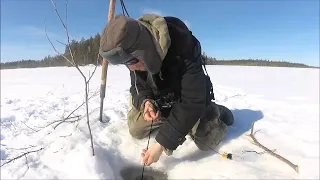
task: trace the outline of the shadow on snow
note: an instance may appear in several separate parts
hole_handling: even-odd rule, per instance
[[[107,150],[103,148],[97,148],[96,153],[99,158],[97,163],[96,170],[99,174],[107,174],[111,173],[105,166],[106,161],[110,165],[116,179],[120,178],[127,179],[141,179],[142,167],[141,165],[130,163],[130,161],[126,160],[119,156],[116,149],[112,148]],[[234,116],[234,124],[228,127],[227,133],[224,139],[219,146],[220,147],[234,139],[238,138],[251,129],[252,123],[260,120],[263,118],[263,114],[261,110],[241,109],[233,109],[232,112]],[[172,167],[181,162],[186,161],[197,161],[204,158],[214,155],[216,153],[213,151],[206,151],[196,150],[196,151],[188,155],[181,158],[170,158],[166,160],[170,165]],[[144,179],[152,180],[155,179],[167,179],[167,173],[156,170],[152,168],[144,168]],[[155,136],[155,132],[159,130],[155,130],[151,136]],[[120,164],[125,166],[119,166]]]
[[[244,109],[235,109],[231,110],[234,116],[234,121],[233,125],[229,126],[228,127],[227,133],[225,137],[219,145],[215,150],[218,151],[218,147],[219,148],[234,139],[236,139],[243,135],[245,133],[251,130],[252,124],[253,123],[260,120],[264,117],[262,111],[258,110]],[[172,159],[168,160],[169,163],[173,163],[173,166],[183,161],[196,161],[213,155],[217,153],[211,150],[207,151],[202,151],[198,149],[197,150],[190,154],[181,158]]]
[[[111,147],[107,149],[97,146],[95,149],[96,155],[96,160],[95,169],[98,174],[108,176],[107,179],[110,179],[110,177],[115,178],[113,179],[133,180],[137,179],[138,180],[157,180],[155,179],[167,180],[167,176],[166,173],[156,170],[152,168],[147,168],[147,167],[144,169],[143,178],[141,178],[142,174],[142,165],[132,163],[130,160],[125,159],[119,155],[119,151],[115,148]],[[113,173],[113,177],[112,176]]]

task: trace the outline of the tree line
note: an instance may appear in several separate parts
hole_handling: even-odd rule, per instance
[[[96,65],[97,63],[99,64],[101,63],[97,61],[98,59],[97,55],[98,55],[100,43],[100,35],[98,32],[96,35],[87,39],[82,38],[80,41],[75,40],[71,40],[70,45],[70,49],[72,50],[74,59],[77,64],[81,66],[92,64]],[[24,60],[9,62],[1,63],[1,69],[7,69],[26,68],[49,67],[68,66],[72,66],[69,62],[65,60],[64,56],[67,58],[71,59],[71,55],[69,50],[69,46],[65,45],[65,49],[64,52],[59,52],[64,55],[59,55],[51,56],[49,55],[40,60]]]
[[[210,65],[223,65],[242,66],[260,66],[279,67],[287,67],[306,68],[314,68],[314,67],[306,65],[302,63],[297,63],[282,61],[274,61],[259,59],[247,59],[229,60],[218,60],[215,58],[209,57],[203,53],[202,56],[203,56],[205,60],[205,64]]]
[[[70,48],[74,54],[74,58],[77,64],[81,66],[88,65],[88,64],[101,65],[101,63],[97,56],[99,51],[100,41],[100,36],[99,32],[96,35],[87,39],[82,38],[80,41],[74,40],[70,41]],[[309,68],[312,67],[301,63],[296,63],[281,61],[274,61],[258,59],[250,59],[228,60],[218,60],[215,58],[207,56],[204,51],[201,56],[204,58],[207,65],[222,65],[245,66],[261,66],[284,67],[296,67]],[[70,66],[70,63],[66,61],[62,55],[57,55],[55,56],[47,56],[40,60],[22,60],[18,61],[1,63],[1,69],[31,68],[44,67]],[[63,55],[68,58],[72,58],[69,50],[69,46],[66,45]]]

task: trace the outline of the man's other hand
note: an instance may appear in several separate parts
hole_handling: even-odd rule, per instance
[[[143,149],[141,154],[142,160],[142,164],[146,164],[144,165],[149,166],[153,163],[156,163],[159,159],[162,154],[162,153],[164,150],[164,148],[158,143],[153,144],[147,151],[147,149]]]

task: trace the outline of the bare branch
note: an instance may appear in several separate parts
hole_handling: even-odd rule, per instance
[[[93,156],[95,156],[95,154],[93,144],[93,138],[90,125],[89,118],[88,116],[90,115],[87,115],[87,124],[89,131],[91,143],[92,153]]]
[[[70,39],[68,29],[66,25],[63,21],[57,9],[55,2],[52,0],[51,1],[52,3],[55,11],[60,20],[60,21],[62,24],[66,32],[67,38],[68,46],[71,56],[73,63],[71,63],[72,65],[77,67],[77,68],[80,72],[82,74],[81,70],[78,67],[75,61],[74,60],[74,54],[73,54],[71,49],[70,46]],[[62,55],[67,61],[71,61],[63,55]],[[67,4],[66,6],[66,13],[67,11]],[[58,53],[56,50],[55,51]]]
[[[87,81],[87,85],[89,83],[95,72],[97,68],[97,64],[99,63],[96,63],[93,73],[92,72],[91,76],[89,72],[89,79]],[[99,57],[98,55],[97,62],[98,62]]]
[[[59,136],[60,137],[64,137],[62,138],[69,137],[73,134],[71,133],[67,135]]]
[[[29,147],[17,148],[7,148],[5,149],[14,150],[26,150],[31,148],[35,148],[37,146],[29,145]]]
[[[63,26],[64,27],[67,39],[67,46],[69,50],[69,52],[71,56],[71,61],[67,58],[65,58],[68,62],[73,62],[72,64],[79,72],[83,78],[84,79],[85,91],[85,97],[86,97],[85,101],[86,107],[87,123],[90,135],[92,152],[93,156],[94,156],[93,140],[91,130],[89,117],[88,102],[89,98],[88,97],[88,91],[89,93],[88,85],[89,81],[87,81],[87,77],[84,74],[80,69],[74,58],[74,54],[71,49],[70,42],[70,38],[68,29],[65,23],[62,19],[58,11],[55,2],[54,4],[54,0],[51,0],[52,3],[55,11],[60,20],[60,21]],[[66,1],[66,15],[68,11],[68,5],[67,7],[68,1],[67,0]],[[67,14],[66,16],[66,21],[67,19]],[[61,56],[65,57],[64,55]],[[52,42],[51,44],[53,45]],[[60,124],[62,123],[61,121]],[[89,79],[91,79],[90,77]]]
[[[86,110],[87,120],[87,124],[90,136],[91,144],[92,151],[92,155],[95,156],[95,154],[93,144],[93,139],[91,130],[89,116],[88,101],[88,90],[89,92],[88,87],[89,86],[86,80],[87,79],[83,79],[85,80],[84,85],[85,85],[86,101]]]
[[[27,159],[27,155],[33,153],[38,152],[44,150],[49,147],[52,143],[56,142],[59,138],[64,138],[68,137],[72,135],[72,133],[71,133],[67,135],[60,136],[45,146],[38,149],[26,152],[19,155],[11,159],[10,159],[2,164],[1,167],[10,163],[23,157],[26,157],[26,162],[29,170],[29,168]],[[21,150],[27,150],[27,149],[36,147],[37,146],[29,145],[29,147],[23,148],[17,148],[19,149],[12,148],[8,148],[6,149]],[[25,171],[24,175],[26,173]]]
[[[259,143],[257,139],[256,139],[254,135],[257,132],[253,133],[254,125],[254,123],[252,123],[252,125],[251,132],[249,136],[252,138],[254,143],[252,144],[256,145],[264,150],[273,156],[284,162],[292,168],[298,173],[299,173],[299,166],[294,164],[285,158],[277,154],[273,151]]]
[[[67,46],[68,45],[58,40],[56,40],[57,42],[63,45]]]
[[[58,12],[55,2],[52,0],[51,1],[52,3],[55,11],[59,18],[61,22],[65,29],[67,29],[67,28],[60,15]],[[66,7],[66,11],[67,13],[67,9]],[[67,31],[66,33],[68,33]],[[66,6],[67,8],[67,5]]]
[[[64,122],[68,119],[69,119],[70,116],[81,107],[87,102],[85,101],[80,105],[67,116],[64,120],[60,120],[60,122],[53,128],[56,129],[57,127],[58,126]],[[97,94],[97,90],[95,93],[88,98],[85,99],[89,100]],[[77,121],[72,121],[75,122]]]
[[[13,161],[17,160],[18,159],[31,153],[37,152],[45,149],[43,146],[42,148],[35,150],[26,152],[22,154],[17,156],[17,157],[14,158],[9,160],[1,165],[1,167],[12,162]]]
[[[66,33],[67,38],[68,46],[71,56],[71,58],[74,64],[73,64],[78,70],[84,78],[85,78],[84,74],[82,72],[78,67],[77,63],[75,62],[74,55],[72,52],[70,45],[70,38],[68,29],[65,23],[65,21],[64,23],[58,11],[55,3],[54,0],[51,0],[52,3],[55,11],[60,20],[60,21],[64,28]],[[68,12],[67,9],[67,8],[68,7],[66,3],[66,14]],[[67,3],[68,1],[65,2]]]
[[[51,45],[56,53],[60,55],[67,61],[72,65],[74,66],[74,63],[72,62],[62,54],[59,52],[57,50],[53,44],[49,37],[46,29],[46,24],[45,26],[45,30],[46,36]]]
[[[66,4],[65,7],[66,5],[65,12],[65,22],[67,25],[67,19],[68,21],[67,17],[68,19],[68,0],[66,0]]]
[[[243,150],[242,153],[249,152],[253,152],[260,155],[267,153],[267,151],[258,152],[253,150]],[[273,150],[271,151],[274,152],[277,150],[275,149]]]
[[[24,177],[27,172],[28,172],[29,168],[27,155],[24,155],[25,159],[25,163],[27,167],[26,171],[23,173],[22,177]]]
[[[64,120],[59,122],[58,124],[54,126],[54,129],[58,128],[57,127],[63,123],[73,123],[81,120],[79,115],[78,117],[77,115],[78,119],[76,120],[68,121]]]
[[[35,130],[32,128],[28,126],[23,122],[21,123],[23,123],[29,128],[35,132],[38,132],[44,128],[45,128],[54,124],[57,123],[54,127],[54,129],[55,129],[60,125],[65,122],[67,123],[71,123],[80,121],[81,119],[80,120],[80,115],[70,116],[73,114],[80,108],[85,104],[85,101],[70,113],[69,114],[68,116],[63,118],[64,119],[59,120],[55,120],[44,126],[37,126],[37,128],[42,128],[38,130]],[[98,87],[96,90],[88,99],[89,100],[98,94]],[[79,118],[75,120],[69,120],[74,118]],[[68,120],[70,121],[67,121]]]
[[[45,128],[49,126],[55,124],[53,123],[65,122],[66,120],[80,117],[81,116],[76,116],[68,117],[71,115],[72,113],[67,117],[62,119],[63,120],[55,120],[44,126],[40,127],[39,126],[36,128]],[[40,130],[35,131],[37,132]]]
[[[39,132],[39,130],[36,130],[27,125],[25,122],[21,121],[24,125],[30,129],[35,132]]]

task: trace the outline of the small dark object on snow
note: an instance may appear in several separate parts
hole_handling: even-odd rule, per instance
[[[163,172],[156,170],[153,169],[149,167],[144,169],[143,178],[142,177],[142,167],[140,166],[131,166],[123,169],[122,169],[120,173],[123,179],[126,180],[141,180],[141,178],[144,180],[168,180],[167,174]]]
[[[229,153],[227,156],[227,160],[228,159],[232,160],[232,154]]]

